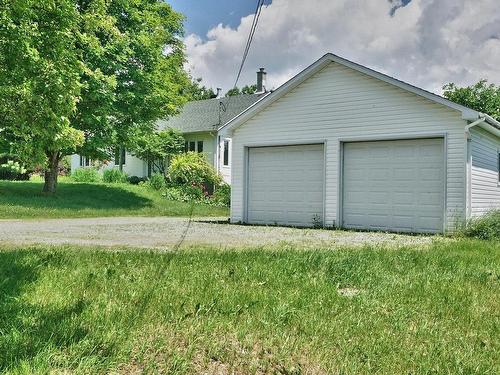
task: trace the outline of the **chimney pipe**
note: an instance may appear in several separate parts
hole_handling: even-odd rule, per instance
[[[266,77],[267,73],[265,72],[265,68],[260,68],[258,72],[257,73],[257,93],[264,93],[267,91],[266,88]]]

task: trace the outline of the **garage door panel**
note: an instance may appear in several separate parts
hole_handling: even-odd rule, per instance
[[[247,219],[248,223],[265,224],[280,224],[300,226],[312,226],[317,219],[322,220],[323,211],[324,151],[323,145],[302,145],[298,146],[263,147],[249,148],[248,155],[248,181],[247,194],[248,198]]]
[[[443,228],[444,196],[444,148],[442,139],[419,139],[414,140],[363,142],[345,143],[343,161],[343,226],[348,228],[389,230],[419,232],[440,232]]]

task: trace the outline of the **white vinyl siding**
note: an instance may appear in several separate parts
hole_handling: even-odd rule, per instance
[[[465,122],[461,117],[461,113],[336,63],[333,62],[263,110],[234,131],[233,135],[232,194],[231,218],[234,223],[244,219],[244,189],[245,179],[244,154],[245,146],[252,146],[274,144],[326,142],[325,211],[325,226],[337,225],[339,184],[339,150],[341,141],[363,139],[388,139],[396,137],[412,138],[424,134],[445,135],[445,156],[447,161],[446,221],[449,228],[465,217],[465,189],[466,141],[464,133]]]
[[[352,142],[343,144],[343,195],[342,206],[343,210],[342,221],[343,227],[355,229],[367,229],[403,232],[414,232],[437,233],[443,231],[444,193],[444,166],[443,139],[432,139],[402,140],[367,142]]]
[[[259,224],[283,224],[295,226],[306,226],[322,225],[323,216],[324,164],[324,151],[323,144],[318,145],[302,145],[279,147],[260,147],[248,149],[248,223]]]
[[[471,128],[471,135],[472,136],[471,143],[472,163],[471,172],[471,216],[479,216],[486,213],[493,208],[500,209],[500,189],[499,174],[498,170],[499,166],[500,138],[480,128]]]

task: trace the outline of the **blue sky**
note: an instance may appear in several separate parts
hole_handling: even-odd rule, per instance
[[[187,18],[185,24],[186,34],[194,33],[204,38],[208,30],[216,26],[220,23],[234,28],[239,25],[241,17],[254,13],[257,1],[252,0],[169,0],[168,3],[176,10],[184,14]],[[265,0],[264,4],[270,4],[272,0]]]
[[[500,80],[500,14],[496,0],[266,0],[252,46],[238,86],[254,83],[257,69],[264,66],[267,70],[268,88],[275,88],[326,53],[330,52],[428,90],[440,93],[443,85],[452,82],[462,85],[469,85],[483,78],[497,84]],[[185,15],[187,68],[194,77],[201,77],[207,86],[230,89],[236,76],[251,25],[257,0],[164,0]]]

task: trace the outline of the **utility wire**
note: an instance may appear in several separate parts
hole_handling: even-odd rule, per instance
[[[240,66],[238,72],[233,88],[236,87],[242,72],[249,51],[252,43],[253,39],[257,26],[260,16],[264,0],[257,0],[257,7],[254,16],[250,32],[247,41],[245,48]]]
[[[247,40],[243,54],[241,63],[239,67],[238,72],[232,89],[236,88],[246,61],[257,27],[260,16],[264,2],[264,0],[257,0],[257,4],[251,27]],[[220,100],[219,111],[219,126],[222,125],[220,117],[221,111],[227,112],[229,107],[231,103],[231,97],[229,97],[225,105]]]
[[[242,59],[235,82],[233,88],[237,87],[238,82],[252,43],[253,39],[257,26],[260,16],[264,0],[257,0],[257,4],[256,9],[252,23],[251,29],[249,34]],[[190,209],[190,213],[187,225],[178,242],[174,246],[172,250],[175,252],[180,248],[186,237],[191,225],[194,208],[194,204],[193,202]],[[229,106],[231,97],[229,97],[225,106],[222,102],[222,100],[219,104],[219,127],[221,124],[221,114],[220,112],[222,108],[226,112]]]

